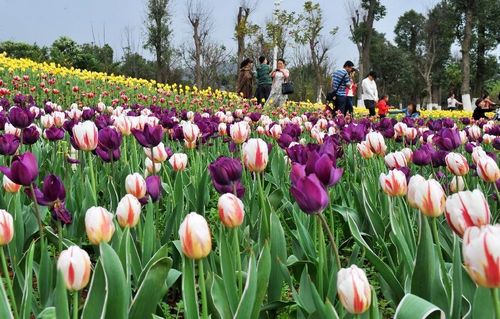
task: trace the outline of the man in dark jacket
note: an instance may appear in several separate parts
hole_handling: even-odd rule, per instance
[[[255,95],[257,99],[257,102],[263,105],[268,98],[270,94],[272,84],[272,80],[270,75],[271,71],[268,61],[263,55],[259,59],[259,65],[257,68],[257,87]]]

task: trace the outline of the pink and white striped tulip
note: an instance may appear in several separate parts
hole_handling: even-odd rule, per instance
[[[200,135],[200,131],[199,127],[195,124],[189,122],[185,122],[182,126],[184,138],[185,141],[191,142],[191,143],[196,141]]]
[[[446,155],[445,160],[447,167],[448,171],[449,171],[456,176],[462,176],[466,175],[469,171],[469,166],[466,158],[462,155],[458,153],[451,152]]]
[[[171,164],[172,168],[175,172],[182,171],[184,171],[188,163],[188,158],[186,154],[182,153],[175,153],[170,157],[169,162]]]
[[[261,172],[265,170],[267,166],[268,160],[268,147],[266,142],[259,138],[252,138],[247,141],[243,146],[242,152],[243,154],[243,161],[245,165],[250,171],[255,172]]]
[[[434,179],[430,179],[415,185],[416,191],[414,197],[415,202],[419,210],[425,215],[431,217],[437,217],[443,214],[445,206],[446,196],[444,191],[442,187],[439,182]]]
[[[357,146],[356,146],[359,153],[364,159],[368,159],[372,158],[374,154],[371,150],[370,146],[368,145],[366,141],[362,141],[362,142],[357,144]]]
[[[3,177],[3,187],[6,192],[11,193],[16,193],[20,190],[21,186],[22,185],[19,185],[10,180],[5,174]]]
[[[90,208],[86,211],[85,218],[85,225],[87,236],[91,244],[97,245],[102,242],[109,242],[114,234],[115,228],[113,221],[113,215],[109,211],[102,207],[97,207],[95,206]]]
[[[86,287],[90,279],[91,265],[90,258],[87,252],[77,246],[71,246],[67,249],[62,251],[57,262],[57,269],[62,273],[65,283],[67,289],[71,291],[78,291]]]
[[[407,166],[407,162],[405,154],[402,152],[393,152],[388,154],[383,158],[387,167],[391,169],[405,167]]]
[[[236,196],[230,193],[226,193],[221,196],[218,201],[218,212],[222,223],[227,227],[232,228],[240,226],[243,222],[244,217],[245,213],[244,210],[244,206],[241,200]]]
[[[343,268],[339,270],[337,277],[337,289],[340,301],[347,311],[352,314],[359,314],[363,313],[369,309],[371,304],[371,287],[364,271],[355,265],[352,265],[348,268]]]
[[[421,183],[425,182],[425,178],[418,174],[411,177],[408,184],[407,200],[410,206],[414,208],[418,208],[418,204],[417,206],[415,195],[416,197],[417,188]]]
[[[379,179],[380,184],[383,191],[390,196],[403,196],[407,194],[407,186],[406,177],[404,173],[396,169],[389,171],[387,175],[381,173]]]
[[[500,288],[500,224],[477,227],[473,226],[467,228],[464,233],[463,242],[463,255],[465,267],[471,278],[480,286],[488,288]]]
[[[141,205],[137,198],[130,194],[126,194],[120,201],[117,206],[116,213],[119,225],[122,227],[128,227],[130,228],[135,227],[139,220],[141,211]]]
[[[485,157],[480,158],[478,162],[477,163],[477,173],[480,178],[484,181],[486,182],[493,183],[497,181],[500,177],[500,170],[495,160],[492,158],[488,156],[483,156]]]
[[[86,151],[90,151],[95,150],[98,144],[98,130],[94,122],[90,121],[86,121],[77,124],[72,128],[74,141],[76,145],[81,150]]]
[[[185,256],[191,259],[200,259],[208,256],[212,248],[212,243],[210,230],[206,219],[202,216],[194,212],[192,212],[186,216],[179,229],[179,234],[181,245],[181,249]]]
[[[1,209],[0,210],[0,246],[2,246],[9,244],[12,240],[13,239],[14,231],[13,218],[11,214],[5,210]]]
[[[162,163],[167,160],[168,156],[168,154],[164,145],[161,141],[156,147],[150,148],[144,148],[145,153],[148,158],[156,163]]]
[[[126,177],[125,182],[125,188],[128,194],[130,194],[134,196],[139,199],[143,198],[146,194],[147,188],[145,180],[139,173],[133,173],[135,174],[130,174]]]
[[[230,126],[230,135],[234,143],[239,144],[241,144],[245,142],[248,138],[250,134],[250,127],[248,123],[243,121],[244,122],[241,122],[235,123]]]
[[[382,156],[384,155],[387,148],[384,138],[381,133],[377,132],[371,132],[366,135],[366,139],[365,139],[372,152],[378,155]]]
[[[458,191],[463,191],[465,187],[465,183],[463,177],[461,176],[454,176],[451,180],[449,186],[450,191],[453,193],[460,192]]]
[[[452,230],[461,237],[462,237],[466,228],[473,226],[481,226],[489,224],[491,215],[489,206],[483,193],[478,189],[471,191],[462,191],[452,195],[447,198],[445,208],[445,216],[448,223]]]

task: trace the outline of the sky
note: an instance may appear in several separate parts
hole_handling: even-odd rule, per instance
[[[116,59],[122,56],[122,48],[127,45],[127,29],[132,46],[143,55],[150,56],[149,52],[142,48],[142,38],[144,38],[144,22],[146,18],[146,0],[50,0],[46,1],[30,0],[0,0],[0,7],[4,13],[0,21],[0,41],[10,40],[49,45],[61,35],[67,35],[79,43],[94,42],[100,45],[108,42],[114,50]],[[325,23],[325,35],[336,26],[340,29],[332,42],[330,59],[336,67],[348,59],[357,63],[358,57],[356,46],[349,38],[349,21],[348,8],[350,3],[356,3],[356,0],[315,0],[322,6]],[[234,38],[234,26],[240,0],[204,0],[207,5],[212,7],[213,21],[213,32],[210,36],[216,43],[221,43],[234,52],[236,51],[236,42]],[[387,14],[382,20],[375,22],[375,27],[378,31],[386,34],[386,38],[391,41],[394,39],[394,28],[399,16],[411,9],[425,14],[438,0],[381,0],[387,10]],[[191,31],[186,16],[186,0],[170,0],[170,8],[172,15],[173,40],[175,44],[192,42]],[[272,16],[274,0],[257,0],[257,5],[251,17],[252,22],[261,25]],[[304,0],[282,0],[282,8],[291,11],[301,11]]]

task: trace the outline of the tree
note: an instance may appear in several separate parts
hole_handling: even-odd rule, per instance
[[[53,42],[50,48],[50,57],[52,61],[61,65],[62,66],[69,67],[74,66],[74,62],[77,60],[80,53],[80,49],[78,45],[75,41],[70,38],[65,36],[61,36]]]
[[[240,5],[238,9],[237,19],[235,27],[235,37],[237,41],[237,61],[238,65],[242,62],[244,57],[246,45],[246,37],[257,33],[259,28],[256,24],[252,24],[249,20],[250,15],[255,8],[255,3],[250,0],[241,0]]]
[[[25,58],[30,59],[34,61],[41,62],[45,61],[49,59],[49,49],[44,46],[40,47],[36,44],[29,44],[21,42],[5,41],[0,43],[0,52],[5,52],[9,57],[14,58]]]
[[[170,28],[170,15],[168,9],[169,0],[148,0],[146,25],[147,35],[144,47],[150,50],[155,55],[156,63],[156,80],[159,82],[165,82],[167,75],[169,72],[171,55],[170,38],[172,31]]]
[[[304,4],[304,12],[297,17],[296,23],[292,33],[296,42],[307,46],[309,51],[309,57],[315,77],[316,95],[316,101],[320,103],[323,90],[323,80],[325,77],[327,62],[327,53],[330,48],[329,44],[324,39],[321,33],[324,27],[323,22],[322,11],[320,5],[311,1],[306,1]],[[335,29],[330,32],[333,37],[336,33],[337,29]]]
[[[351,20],[350,28],[351,38],[357,47],[359,55],[359,66],[358,64],[360,78],[359,87],[361,87],[361,80],[370,70],[370,49],[371,39],[373,32],[373,25],[374,21],[377,21],[384,17],[386,13],[386,7],[378,0],[361,0],[358,6],[353,6],[350,8]],[[358,97],[361,94],[361,90],[358,90]]]
[[[211,14],[207,7],[203,5],[201,1],[194,2],[190,0],[187,5],[187,13],[189,21],[193,31],[194,49],[193,58],[195,65],[194,69],[195,81],[196,86],[201,88],[202,84],[202,55],[206,39],[209,34],[212,24],[210,20]]]

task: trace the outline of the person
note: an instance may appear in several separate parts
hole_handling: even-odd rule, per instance
[[[273,79],[270,94],[264,106],[265,107],[270,106],[279,107],[283,105],[287,100],[289,96],[282,94],[282,84],[288,80],[289,76],[289,72],[286,68],[286,63],[284,59],[281,58],[277,60],[277,68],[270,73],[271,78]]]
[[[265,103],[269,96],[271,91],[272,80],[270,75],[271,71],[267,58],[264,56],[259,56],[259,65],[256,70],[257,84],[257,88],[255,94],[258,103]]]
[[[455,110],[457,104],[459,105],[463,105],[463,103],[462,103],[457,100],[456,101],[455,94],[453,93],[451,93],[448,98],[447,101],[449,111],[450,110]]]
[[[357,86],[354,80],[356,71],[354,68],[353,70],[350,74],[350,83],[351,84],[346,87],[346,113],[353,114],[354,96],[356,95],[357,87]]]
[[[350,85],[350,79],[349,75],[354,68],[353,62],[348,60],[344,63],[343,68],[338,70],[333,73],[332,78],[332,92],[335,99],[334,104],[335,108],[334,111],[340,111],[344,115],[346,115],[346,106],[347,102],[346,91],[346,87]]]
[[[377,104],[378,112],[379,117],[382,118],[386,117],[389,112],[389,108],[388,103],[389,99],[388,95],[383,95],[379,100]]]
[[[489,109],[490,108],[492,107],[490,106],[494,106],[496,105],[491,99],[489,95],[490,94],[484,94],[482,98],[482,101],[483,99],[485,103],[485,107]]]
[[[376,82],[377,75],[374,71],[370,71],[368,75],[362,82],[362,98],[364,102],[365,107],[369,110],[369,117],[375,116],[375,103],[378,99],[378,92]]]
[[[244,98],[250,99],[253,95],[253,82],[254,78],[252,70],[253,68],[253,59],[247,58],[241,62],[240,66],[240,70],[237,83],[237,92]]]
[[[491,107],[495,105],[493,104],[489,104],[492,103],[491,100],[487,99],[480,98],[475,101],[476,108],[474,109],[472,117],[475,119],[473,120],[479,120],[483,118],[487,118],[485,113],[490,112],[494,110],[495,109]]]
[[[415,104],[416,103],[410,102],[407,107],[404,111],[406,117],[414,118],[418,118],[420,115]]]

